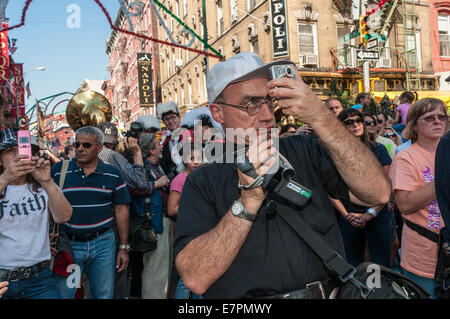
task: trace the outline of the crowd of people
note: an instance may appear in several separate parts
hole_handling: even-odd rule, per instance
[[[287,205],[295,210],[327,244],[353,266],[369,261],[395,270],[419,284],[433,297],[437,297],[435,275],[438,258],[438,241],[434,240],[444,228],[445,213],[436,195],[443,192],[434,183],[439,160],[436,156],[439,143],[448,130],[447,106],[440,100],[428,98],[418,100],[411,92],[405,92],[394,116],[381,112],[366,112],[371,99],[368,93],[359,94],[353,107],[344,110],[339,99],[331,96],[324,104],[300,78],[272,78],[270,68],[292,66],[293,62],[281,61],[265,64],[255,53],[244,52],[214,66],[207,75],[208,107],[199,107],[182,117],[178,105],[173,102],[157,104],[157,116],[143,115],[136,120],[140,128],[137,135],[129,134],[122,140],[114,123],[82,127],[76,131],[75,142],[57,157],[33,144],[33,156],[29,161],[18,155],[16,129],[1,131],[0,142],[0,298],[140,298],[144,299],[233,298],[262,298],[319,297],[311,288],[311,283],[328,280],[330,275],[310,248],[277,214],[277,206]],[[264,178],[276,164],[280,153],[296,172],[293,179],[312,192],[303,205],[296,205],[268,190]],[[204,155],[208,151],[231,145],[233,153],[244,143],[247,156],[257,154],[250,170],[244,171],[235,163],[212,161]],[[303,122],[301,128],[291,124],[279,128],[279,139],[269,138],[269,131],[277,126],[274,113],[277,108]],[[258,129],[257,142],[251,142],[236,134],[230,141],[225,134],[230,129]],[[441,167],[441,186],[448,187],[445,165]],[[207,134],[213,128],[222,135]],[[162,132],[160,121],[166,126]],[[195,135],[198,126],[201,134]]]

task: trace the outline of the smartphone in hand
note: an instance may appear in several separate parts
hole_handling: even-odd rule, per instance
[[[27,130],[22,130],[18,131],[18,154],[21,155],[26,155],[27,159],[25,160],[31,160],[32,155],[31,140],[30,132]]]

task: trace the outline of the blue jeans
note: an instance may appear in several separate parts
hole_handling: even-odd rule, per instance
[[[178,281],[174,297],[174,299],[203,299],[203,296],[201,295],[195,294],[193,293],[185,286],[183,281],[181,277],[180,277]]]
[[[81,285],[81,276],[85,271],[88,278],[91,296],[94,299],[112,299],[114,295],[114,291],[116,256],[115,237],[114,231],[110,229],[98,237],[88,242],[83,242],[71,241],[72,246],[74,253],[75,262],[79,268],[74,270],[67,278],[55,275],[56,282],[63,299],[74,299],[77,287],[75,283],[78,279]]]
[[[41,271],[37,273],[32,277],[28,279],[9,282],[8,289],[3,296],[2,299],[61,299],[60,293],[56,286],[55,281],[52,276],[52,273],[49,266]]]
[[[430,294],[433,299],[437,299],[434,293],[434,290],[436,286],[436,281],[435,283],[434,279],[422,277],[408,271],[402,267],[401,270],[404,276],[412,280],[423,288]]]
[[[389,211],[384,207],[380,212],[378,216],[369,221],[363,229],[355,228],[341,216],[340,217],[339,224],[344,244],[347,261],[353,266],[355,267],[364,262],[364,257],[366,242],[367,240],[371,262],[376,263],[389,268],[391,267],[392,230],[392,223]]]

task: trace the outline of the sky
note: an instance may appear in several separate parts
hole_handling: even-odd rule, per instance
[[[32,96],[26,100],[26,112],[34,105],[36,99],[40,99],[63,92],[70,92],[75,93],[84,79],[105,80],[109,79],[109,73],[106,69],[108,59],[105,50],[105,44],[112,31],[103,12],[94,0],[33,0],[27,12],[25,24],[23,27],[9,31],[8,37],[17,39],[16,45],[18,49],[12,57],[16,63],[23,63],[25,85],[30,82]],[[6,12],[10,26],[20,24],[22,13],[26,0],[10,0]],[[101,0],[114,22],[120,6],[118,0]],[[80,9],[80,24],[78,29],[74,18],[73,6]],[[65,111],[67,103],[61,103],[54,112]],[[52,103],[51,108],[62,99],[70,99],[71,95],[66,95]],[[32,70],[42,66],[46,67],[46,71]],[[68,21],[76,26],[69,28]],[[68,12],[68,8],[73,10]]]

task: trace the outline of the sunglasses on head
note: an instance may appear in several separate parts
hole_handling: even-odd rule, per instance
[[[78,149],[81,147],[79,146],[83,146],[83,148],[88,149],[92,147],[93,145],[92,143],[86,142],[82,143],[76,142],[75,144],[75,148]]]
[[[377,124],[375,122],[371,121],[366,121],[364,122],[366,126],[374,126]]]
[[[343,121],[344,125],[349,126],[353,125],[355,123],[361,123],[362,121],[362,119],[358,118],[354,119],[350,119]]]

